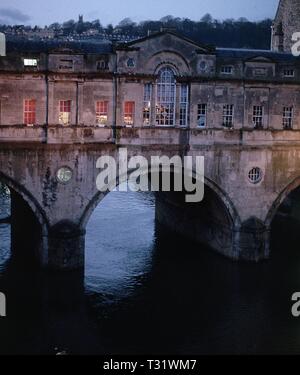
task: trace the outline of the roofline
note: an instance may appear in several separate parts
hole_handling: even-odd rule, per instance
[[[204,49],[210,52],[214,52],[215,51],[215,47],[210,45],[202,44],[200,44],[192,40],[173,31],[169,30],[164,30],[162,31],[156,32],[149,35],[120,45],[121,46],[127,46],[129,47],[137,43],[140,43],[149,39],[151,39],[159,36],[168,34],[172,35],[189,43],[194,45],[196,47],[202,49]]]

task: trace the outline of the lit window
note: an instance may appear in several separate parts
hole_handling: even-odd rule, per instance
[[[29,125],[34,125],[36,122],[36,100],[34,99],[25,99],[24,104],[24,124]]]
[[[295,73],[294,69],[284,69],[283,72],[283,76],[286,77],[294,77],[295,75]]]
[[[151,117],[151,106],[152,88],[152,84],[150,83],[148,83],[144,85],[144,91],[143,110],[143,121],[144,125],[150,125]]]
[[[253,123],[255,128],[258,129],[263,127],[263,106],[254,106],[253,109]]]
[[[293,121],[293,107],[284,107],[283,110],[283,119],[282,117],[283,123],[283,128],[286,129],[292,129]]]
[[[197,119],[197,125],[202,128],[206,127],[207,123],[207,104],[198,104]]]
[[[232,128],[233,126],[233,112],[234,106],[232,105],[224,105],[223,110],[223,126],[227,128]]]
[[[165,67],[160,70],[157,85],[156,111],[156,124],[159,125],[173,126],[175,123],[175,89],[176,85],[175,76],[173,71],[170,67]]]
[[[59,119],[59,123],[62,125],[70,125],[71,121],[71,100],[67,100],[65,101],[60,101],[60,108]]]
[[[125,102],[124,109],[124,121],[125,125],[130,126],[134,125],[135,115],[135,102],[131,101],[127,101],[129,102]]]
[[[98,126],[103,126],[107,124],[108,118],[108,101],[97,101],[96,104],[96,122]]]
[[[180,126],[187,126],[188,122],[188,103],[189,105],[188,96],[189,92],[187,84],[183,84],[181,85],[180,96]]]
[[[227,75],[233,74],[233,66],[229,66],[225,65],[226,66],[222,66],[221,69],[221,73],[224,74],[229,74]]]
[[[28,59],[24,58],[24,66],[33,67],[37,67],[38,63],[38,60],[36,59]]]

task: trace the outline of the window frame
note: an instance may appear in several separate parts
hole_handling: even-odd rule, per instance
[[[135,101],[125,101],[124,104],[123,123],[124,121],[125,126],[130,127],[134,126],[135,122]],[[131,106],[131,110],[130,111],[129,106]],[[132,118],[131,119],[131,120],[128,119]]]
[[[151,121],[152,107],[151,109],[152,103],[152,97],[153,87],[152,83],[145,83],[144,86],[143,106],[143,125],[145,126],[149,126],[151,125]]]
[[[221,68],[221,74],[228,75],[233,75],[234,71],[234,66],[232,65],[222,65]]]
[[[254,129],[263,129],[264,127],[264,106],[262,105],[255,105],[253,106],[252,115],[252,122],[254,126]],[[261,121],[256,121],[259,120]],[[259,108],[259,112],[258,110]]]
[[[96,114],[96,125],[99,127],[103,127],[107,126],[108,122],[109,103],[109,101],[107,100],[97,100],[95,104]],[[101,118],[105,118],[106,116],[106,119],[102,121]]]
[[[285,106],[283,107],[282,120],[282,126],[284,130],[289,130],[293,129],[294,110],[294,107],[292,106]]]
[[[36,58],[23,58],[23,66],[26,67],[37,68],[38,66],[38,59]]]
[[[197,106],[197,127],[201,129],[203,129],[207,127],[207,110],[208,106],[207,103],[199,103]],[[204,119],[204,125],[200,125],[200,120],[201,118]]]
[[[24,99],[23,106],[23,120],[25,125],[28,126],[32,126],[36,124],[36,99],[31,99]],[[34,120],[35,121],[30,121],[30,119]]]
[[[182,127],[187,127],[188,125],[189,111],[189,85],[185,83],[184,83],[180,85],[180,97],[179,120],[179,125]],[[185,90],[185,92],[183,95],[183,90]]]
[[[172,67],[168,66],[165,66],[160,69],[158,73],[159,77],[156,84],[156,107],[155,120],[156,126],[174,127],[176,124],[176,86],[176,78],[175,73]],[[168,72],[169,78],[165,73]]]
[[[60,100],[59,103],[59,124],[63,126],[67,126],[71,125],[72,120],[71,116],[72,112],[72,100],[68,100]],[[68,122],[64,122],[63,120],[68,113]],[[62,112],[62,103],[63,105],[63,109],[64,109]],[[69,111],[66,111],[65,109],[69,109]],[[69,105],[66,105],[67,104]]]
[[[222,122],[223,127],[229,129],[234,127],[234,105],[232,104],[226,104],[224,105],[223,106],[223,124]],[[229,120],[231,121],[228,121]]]

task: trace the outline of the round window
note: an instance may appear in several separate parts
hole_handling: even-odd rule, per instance
[[[133,58],[129,58],[127,61],[127,67],[131,68],[135,67],[135,60]]]
[[[201,71],[205,71],[207,67],[207,63],[205,61],[201,61],[200,64],[200,69]]]
[[[57,178],[59,182],[64,183],[68,183],[72,178],[73,174],[72,170],[68,167],[61,167],[57,172]]]
[[[255,184],[259,183],[262,179],[262,170],[256,166],[249,171],[248,176],[249,181],[253,184]]]

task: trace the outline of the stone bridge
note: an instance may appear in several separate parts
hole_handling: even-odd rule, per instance
[[[34,127],[2,126],[0,130],[0,180],[10,188],[12,200],[12,246],[24,252],[35,249],[36,256],[42,266],[58,269],[76,269],[84,266],[85,229],[92,212],[106,194],[97,191],[96,180],[99,171],[96,167],[97,159],[103,155],[116,156],[120,147],[127,147],[129,156],[142,155],[148,158],[154,155],[189,155],[205,157],[205,199],[200,203],[185,203],[177,193],[158,193],[156,203],[156,219],[174,230],[200,243],[204,243],[220,253],[232,259],[256,261],[270,257],[270,232],[272,221],[280,205],[290,193],[300,185],[300,130],[289,131],[279,130],[237,130],[161,128],[87,128],[79,126],[65,127],[38,126]],[[72,172],[72,179],[67,183],[59,182],[56,171],[67,166]]]

